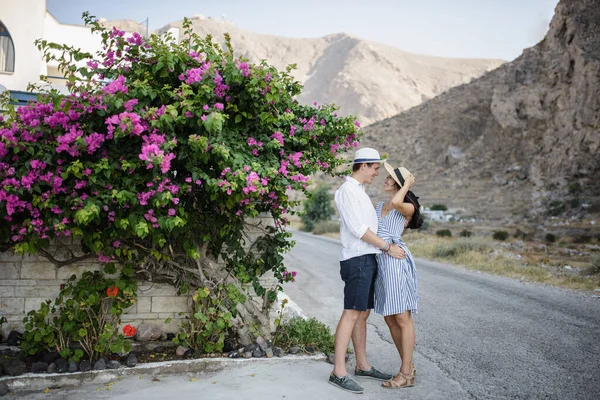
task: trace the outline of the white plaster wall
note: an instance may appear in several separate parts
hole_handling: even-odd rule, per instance
[[[1,0],[0,11],[0,19],[11,35],[15,49],[15,71],[11,73],[0,73],[0,83],[8,89],[25,91],[29,82],[37,82],[42,68],[42,61],[41,56],[34,44],[35,39],[43,37],[46,4],[46,0]]]

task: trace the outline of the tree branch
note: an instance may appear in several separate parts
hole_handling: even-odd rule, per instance
[[[75,263],[93,258],[96,256],[94,253],[89,253],[82,256],[77,257],[73,257],[67,260],[59,260],[55,259],[52,255],[43,249],[38,249],[39,253],[55,265],[56,268],[60,268],[64,266],[70,265]]]

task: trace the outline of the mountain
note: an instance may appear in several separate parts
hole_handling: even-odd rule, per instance
[[[399,113],[441,93],[454,86],[465,83],[502,64],[503,60],[475,59],[458,59],[437,57],[414,54],[392,47],[354,37],[343,33],[329,35],[321,38],[303,39],[287,38],[254,33],[243,30],[228,22],[199,16],[191,17],[194,32],[202,36],[211,34],[216,42],[223,43],[223,35],[229,32],[235,52],[255,62],[265,59],[280,70],[291,64],[296,64],[297,68],[293,73],[296,79],[304,84],[305,89],[299,100],[305,103],[334,103],[340,106],[342,115],[356,115],[363,126]],[[141,31],[142,27],[135,21],[102,21],[106,27],[116,26],[121,29]],[[181,21],[168,24],[157,31],[162,33],[172,28],[179,28],[182,36]]]
[[[463,214],[492,219],[540,221],[551,215],[579,218],[600,215],[600,0],[561,0],[557,6],[546,37],[534,47],[524,50],[521,56],[467,84],[461,85],[398,115],[367,127],[361,145],[374,147],[389,153],[391,162],[408,167],[417,179],[414,190],[427,204],[443,203],[463,210]]]

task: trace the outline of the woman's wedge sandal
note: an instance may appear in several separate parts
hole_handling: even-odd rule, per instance
[[[412,371],[410,374],[405,374],[400,372],[397,376],[400,376],[404,381],[398,382],[393,379],[382,383],[382,387],[391,389],[411,387],[415,385],[415,377]]]

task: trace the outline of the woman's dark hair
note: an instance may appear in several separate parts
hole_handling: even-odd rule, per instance
[[[423,218],[420,213],[420,205],[418,201],[418,197],[411,191],[409,190],[404,198],[404,202],[414,204],[415,212],[406,228],[413,229],[419,229],[423,224]],[[400,186],[390,175],[386,179],[390,178],[394,180],[394,185],[399,191]]]
[[[415,207],[415,211],[407,227],[409,229],[419,229],[423,224],[423,218],[420,213],[420,205],[418,201],[418,197],[411,191],[409,190],[406,195],[404,199],[404,203],[410,203]]]

